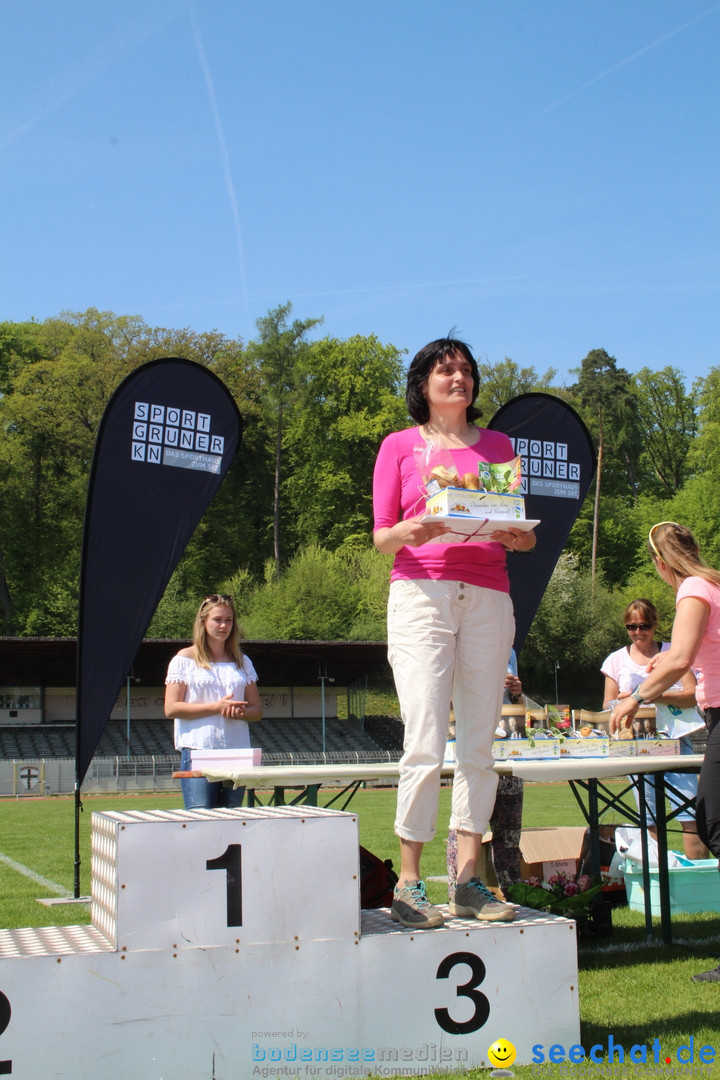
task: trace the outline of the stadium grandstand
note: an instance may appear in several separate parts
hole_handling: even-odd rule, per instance
[[[254,642],[243,643],[261,678],[259,687],[264,710],[263,719],[251,725],[252,745],[262,748],[264,764],[308,764],[398,761],[402,750],[402,725],[397,717],[366,715],[367,679],[386,665],[386,645],[375,642]],[[0,794],[41,794],[72,790],[75,737],[76,640],[70,639],[0,638]],[[183,640],[145,640],[140,649],[106,725],[83,786],[84,790],[166,789],[178,783],[171,778],[180,758],[173,745],[173,724],[163,714],[164,679],[168,661],[187,642]]]

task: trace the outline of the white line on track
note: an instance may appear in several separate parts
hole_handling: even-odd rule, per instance
[[[0,861],[13,870],[28,878],[38,885],[60,896],[68,898],[72,896],[71,892],[61,885],[35,872],[28,867],[14,860],[8,856],[0,852]]]

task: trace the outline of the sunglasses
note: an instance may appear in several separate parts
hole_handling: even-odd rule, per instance
[[[204,599],[204,603],[210,603],[214,604],[219,603],[233,604],[233,597],[225,594],[211,594]]]
[[[633,632],[636,631],[647,631],[653,629],[653,624],[645,623],[631,623],[626,625],[626,630]]]

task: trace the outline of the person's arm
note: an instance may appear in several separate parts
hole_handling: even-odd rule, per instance
[[[219,714],[231,719],[245,718],[247,701],[235,699],[231,693],[214,701],[202,703],[198,702],[190,703],[185,700],[187,692],[187,684],[179,682],[172,682],[166,685],[164,706],[165,716],[170,719],[191,720],[200,719]],[[259,716],[253,716],[252,719],[259,719]],[[259,707],[259,696],[256,703]],[[255,691],[257,696],[257,687]]]
[[[241,718],[250,722],[262,719],[263,711],[259,696],[258,688],[256,683],[247,683],[244,691],[245,697],[245,708]]]
[[[535,530],[525,531],[515,528],[510,527],[505,530],[497,530],[490,535],[489,540],[501,543],[507,551],[526,552],[534,550],[537,540]]]
[[[402,483],[400,457],[396,448],[397,440],[389,436],[381,445],[376,461],[373,480],[374,545],[382,554],[397,554],[404,546],[417,547],[448,530],[444,524],[429,522],[424,524],[419,520],[423,515],[419,514],[407,519],[402,519]]]
[[[691,708],[695,706],[696,702],[696,688],[697,680],[692,670],[688,670],[680,681],[682,689],[668,689],[658,697],[654,699],[654,703],[664,705],[673,706],[679,708]]]
[[[433,522],[422,523],[419,517],[398,521],[395,525],[382,527],[376,530],[373,535],[373,539],[376,549],[384,554],[396,554],[403,546],[417,547],[449,530],[445,523]]]
[[[607,709],[612,701],[613,704],[620,698],[619,685],[616,679],[608,675],[605,675],[605,683],[603,703],[603,709]]]
[[[613,712],[613,720],[617,723],[624,720],[626,725],[631,726],[632,718],[642,701],[651,702],[658,698],[676,682],[680,681],[691,667],[700,647],[709,616],[709,606],[697,597],[688,596],[681,599],[678,603],[676,616],[673,627],[670,649],[654,658],[648,666],[649,672],[632,696],[619,703]]]

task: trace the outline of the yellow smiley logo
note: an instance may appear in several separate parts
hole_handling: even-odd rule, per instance
[[[488,1057],[491,1064],[500,1068],[504,1068],[513,1064],[516,1057],[516,1050],[513,1044],[506,1039],[501,1038],[495,1041],[488,1049]]]

